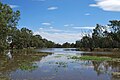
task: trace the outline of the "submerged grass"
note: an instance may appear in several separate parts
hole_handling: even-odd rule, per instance
[[[20,64],[22,65],[18,68],[24,71],[31,71],[36,69],[37,68],[39,67],[37,65],[33,65],[33,63],[25,64],[26,63],[22,64]]]
[[[116,77],[120,78],[120,72],[112,72],[112,74],[115,78]]]
[[[59,58],[66,55],[62,54],[58,54],[53,57],[58,58]]]
[[[53,57],[58,58],[62,57],[63,56],[56,55],[56,56]]]
[[[99,61],[113,61],[113,58],[107,57],[103,57],[91,56],[72,56],[71,59],[86,60],[90,60]]]
[[[14,50],[2,52],[4,53],[0,56],[2,64],[1,62],[0,67],[1,65],[0,71],[4,71],[3,72],[7,71],[11,71],[11,69],[14,70],[21,69],[19,70],[26,71],[30,71],[34,70],[38,68],[38,65],[34,63],[36,63],[36,61],[40,61],[40,60],[48,55],[51,55],[53,53],[39,52],[38,52],[34,50],[29,49],[25,49],[23,50]],[[9,54],[8,53],[13,57],[9,58],[9,56],[5,54]],[[11,64],[13,65],[8,65]],[[1,77],[0,79],[1,80]]]
[[[97,53],[93,52],[95,53],[83,53],[80,55],[85,56],[92,56],[103,57],[107,57],[116,58],[120,58],[120,53],[106,53],[108,52],[104,53]]]

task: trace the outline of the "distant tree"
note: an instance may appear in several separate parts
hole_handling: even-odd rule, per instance
[[[71,43],[70,46],[71,48],[75,48],[77,46],[73,43]]]
[[[117,46],[115,46],[120,48],[120,20],[111,20],[113,21],[108,21],[111,23],[107,25],[111,27],[111,32],[109,33],[111,36],[113,40],[114,38],[114,42],[118,43],[117,44]]]
[[[102,47],[101,44],[103,42],[101,42],[103,35],[103,28],[102,27],[104,26],[102,26],[98,24],[97,24],[95,28],[96,29],[93,29],[92,37],[94,42],[94,46],[97,47],[95,48]]]
[[[95,28],[96,29],[93,29],[92,37],[88,36],[82,36],[84,37],[80,40],[79,45],[81,44],[81,47],[86,48],[92,48],[90,49],[95,48],[120,48],[120,21],[118,20],[113,20],[109,22],[111,23],[106,26],[104,26],[97,24]]]
[[[89,48],[90,50],[91,51],[95,50],[94,49],[93,41],[91,37],[89,36],[84,36],[81,40],[81,46],[84,48]]]
[[[54,47],[57,48],[61,48],[63,46],[61,44],[57,43],[57,45],[56,43]]]
[[[75,44],[75,47],[78,48],[82,46],[81,44],[81,40],[77,40]]]
[[[51,41],[47,41],[46,44],[47,48],[54,48],[55,44],[55,43]]]
[[[67,42],[65,43],[63,43],[62,46],[64,48],[71,48],[71,44]]]

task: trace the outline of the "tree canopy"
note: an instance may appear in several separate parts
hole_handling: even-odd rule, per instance
[[[77,44],[78,42],[76,44],[81,46],[79,47],[86,48],[90,48],[90,50],[91,50],[95,48],[120,48],[120,20],[112,20],[108,22],[110,23],[109,24],[105,26],[103,26],[99,24],[96,25],[95,29],[93,29],[93,31],[92,36],[83,36],[83,37],[79,42],[79,44]]]
[[[9,5],[5,4],[4,4],[0,2],[0,51],[2,51],[9,48],[9,47],[12,48],[20,49],[32,47],[39,48],[47,47],[51,48],[49,47],[54,47],[55,43],[51,41],[46,40],[48,39],[44,39],[39,35],[33,35],[33,34],[32,30],[26,29],[28,28],[23,28],[19,29],[16,27],[20,18],[20,12],[19,10],[15,11],[13,11],[11,7]],[[13,42],[9,45],[6,39],[9,37],[11,37],[12,41]]]

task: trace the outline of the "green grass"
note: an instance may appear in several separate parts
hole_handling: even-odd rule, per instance
[[[76,59],[85,60],[89,60],[102,61],[112,61],[113,59],[109,57],[103,57],[91,56],[82,56],[80,57],[76,56],[72,56],[71,59]]]
[[[56,56],[53,57],[58,58],[62,57],[63,56],[56,55]]]
[[[58,58],[59,58],[66,55],[62,54],[58,54],[53,57]]]
[[[34,70],[38,68],[38,66],[32,65],[25,65],[27,64],[21,66],[18,68],[24,71],[30,71]]]

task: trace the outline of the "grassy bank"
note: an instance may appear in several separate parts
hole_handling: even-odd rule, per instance
[[[93,52],[99,52],[97,51],[103,52],[107,51],[112,52],[120,52],[120,48],[95,48],[94,47]],[[88,48],[79,48],[76,50],[81,51],[90,51],[90,49]]]
[[[74,56],[70,58],[73,59],[84,60],[88,60],[101,61],[112,61],[113,59],[109,57],[103,57],[91,56],[85,56],[77,57],[79,56]]]
[[[46,56],[51,54],[53,53],[47,52],[38,52],[34,49],[14,49],[12,50],[5,50],[5,51],[0,53],[1,55],[5,55],[8,54],[9,51],[11,51],[9,52],[13,55],[19,55],[17,56],[22,55],[35,56]]]
[[[103,57],[91,56],[85,56],[77,57],[79,56],[74,56],[72,57],[71,58],[71,59],[82,60],[86,60],[99,61],[109,61],[120,62],[120,59],[118,58],[113,58],[107,57]]]
[[[120,58],[120,54],[116,52],[112,53],[106,53],[108,52],[104,53],[98,53],[95,52],[91,53],[83,53],[80,55],[85,56],[92,56],[103,57],[107,57],[116,58]]]

